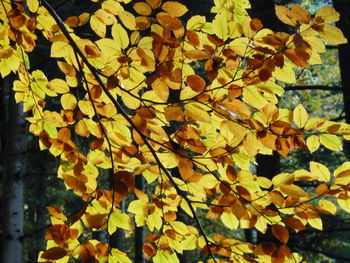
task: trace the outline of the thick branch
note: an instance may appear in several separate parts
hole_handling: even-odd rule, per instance
[[[340,86],[330,86],[316,85],[312,85],[310,86],[291,86],[284,88],[286,91],[291,90],[324,90],[337,91],[341,91],[342,89],[342,87]]]
[[[328,257],[339,260],[344,260],[350,262],[350,258],[349,257],[345,257],[338,255],[333,254],[328,252],[315,249],[308,247],[304,247],[297,245],[290,245],[290,247],[292,247],[296,248],[300,250],[307,251],[315,253],[322,254]]]

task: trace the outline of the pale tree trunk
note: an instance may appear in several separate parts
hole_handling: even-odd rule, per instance
[[[2,253],[1,258],[2,262],[11,263],[22,263],[22,245],[21,238],[23,234],[23,206],[24,202],[23,198],[24,190],[24,184],[23,180],[25,171],[25,157],[26,141],[25,122],[22,104],[16,104],[14,101],[14,96],[9,96],[8,107],[8,120],[6,129],[5,166],[3,177],[4,187],[3,193],[4,209],[2,214],[4,227],[2,245]],[[2,88],[6,88],[12,93],[12,80],[8,78],[2,81]]]

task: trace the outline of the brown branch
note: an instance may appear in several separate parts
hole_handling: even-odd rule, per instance
[[[288,91],[291,90],[324,90],[337,91],[341,91],[342,89],[342,87],[340,86],[332,86],[316,85],[313,85],[309,86],[289,86],[284,88],[284,90]]]
[[[288,245],[292,248],[297,248],[299,250],[307,251],[319,254],[322,254],[326,256],[334,259],[343,260],[350,262],[350,258],[346,257],[345,257],[338,255],[333,254],[326,251],[323,251],[315,249],[308,247],[304,247],[297,245]]]

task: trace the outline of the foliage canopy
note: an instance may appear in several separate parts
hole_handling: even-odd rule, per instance
[[[339,15],[331,6],[324,6],[313,15],[295,4],[288,8],[277,5],[275,11],[280,20],[294,29],[294,33],[275,32],[263,26],[260,20],[249,17],[246,10],[250,8],[249,0],[215,0],[212,10],[215,19],[208,21],[202,16],[193,16],[185,23],[180,18],[188,11],[186,6],[176,1],[148,0],[144,1],[116,0],[92,1],[95,8],[93,12],[68,17],[63,21],[46,0],[0,1],[0,72],[3,78],[13,72],[19,76],[13,85],[16,102],[23,102],[31,134],[38,136],[40,146],[61,160],[57,174],[64,182],[67,190],[71,190],[85,202],[79,213],[67,218],[59,207],[48,207],[52,224],[46,233],[47,249],[39,254],[39,262],[68,262],[70,258],[80,258],[81,262],[132,262],[124,252],[109,246],[109,238],[119,228],[132,232],[135,226],[147,226],[151,233],[146,236],[143,253],[154,262],[179,262],[178,257],[185,250],[197,250],[208,256],[208,262],[301,262],[302,258],[288,248],[289,233],[302,231],[309,227],[323,230],[321,214],[335,215],[339,207],[350,213],[350,162],[346,162],[332,173],[320,162],[311,161],[308,169],[275,175],[272,179],[254,175],[256,154],[272,154],[273,150],[284,156],[297,149],[314,152],[322,145],[333,151],[342,151],[342,139],[350,139],[350,125],[310,116],[302,105],[290,110],[277,107],[278,99],[284,92],[282,83],[293,83],[295,79],[294,68],[323,63],[319,54],[325,52],[324,42],[335,45],[347,42],[342,32],[331,24],[339,20]],[[218,234],[208,237],[199,217],[199,211],[209,219],[218,219],[229,230],[255,228],[263,234],[271,231],[275,241],[255,245]],[[29,53],[36,49],[39,41],[50,46],[50,55],[59,72],[56,78],[48,79],[42,70],[30,68]],[[135,177],[144,177],[153,192],[144,192],[135,187]],[[319,185],[312,193],[297,185],[302,181],[313,181]],[[107,235],[106,242],[91,239],[89,232],[103,230]],[[125,212],[120,209],[120,202],[133,196]]]

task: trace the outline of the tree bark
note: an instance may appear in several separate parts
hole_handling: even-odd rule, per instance
[[[261,20],[264,26],[271,29],[275,31],[286,31],[287,29],[285,25],[278,20],[274,10],[274,0],[251,0],[251,7],[250,14],[252,18],[257,18]],[[280,157],[277,152],[273,152],[273,155],[264,155],[258,154],[256,158],[257,166],[257,170],[256,172],[258,176],[265,177],[271,179],[275,175],[279,173],[280,169]],[[247,240],[252,243],[259,243],[273,239],[272,235],[268,234],[269,232],[263,235],[258,233],[251,232],[257,230],[246,230],[245,233]]]
[[[350,0],[334,0],[333,3],[334,7],[340,14],[340,19],[337,25],[343,32],[345,37],[348,39],[348,43],[346,44],[339,45],[339,63],[341,74],[342,87],[344,106],[345,118],[347,123],[350,123],[350,73],[349,75],[350,69],[350,47],[349,43],[350,39]],[[350,157],[350,142],[345,140],[345,152],[349,160]]]
[[[4,173],[3,177],[4,181],[4,207],[3,216],[4,226],[2,246],[2,262],[11,263],[22,263],[22,246],[21,237],[23,234],[23,214],[24,216],[23,205],[24,184],[23,180],[25,171],[25,163],[26,135],[25,122],[22,104],[16,104],[14,100],[14,96],[10,96],[9,102],[8,119],[6,141],[6,160]],[[6,85],[8,87],[12,85],[12,81],[10,78],[6,78],[3,82],[3,89]],[[11,93],[13,95],[12,89],[8,89]]]
[[[135,249],[135,263],[145,263],[146,261],[145,257],[143,254],[142,248],[144,243],[144,228],[143,226],[141,227],[136,227],[135,230],[135,237],[134,241]],[[135,179],[135,187],[140,190],[143,191],[145,191],[145,183],[144,179],[142,175],[138,175]]]

